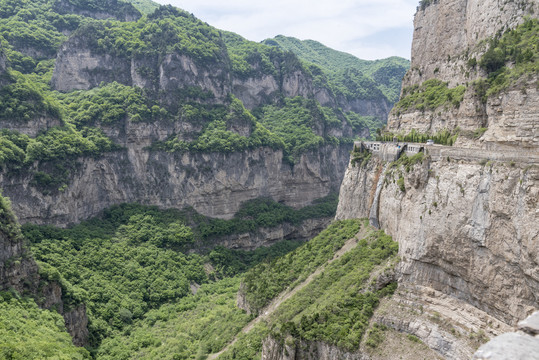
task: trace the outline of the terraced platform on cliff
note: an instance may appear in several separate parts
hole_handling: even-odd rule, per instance
[[[515,162],[533,164],[539,164],[539,149],[533,149],[527,148],[510,150],[502,149],[463,148],[454,146],[430,145],[419,143],[393,142],[363,141],[365,142],[358,141],[354,143],[354,147],[358,149],[366,149],[370,151],[377,157],[385,161],[396,161],[404,152],[408,155],[413,155],[422,152],[430,156],[432,161],[440,161],[449,158],[452,160],[477,161],[487,160],[487,161],[510,162]]]
[[[269,303],[267,306],[260,311],[258,316],[249,322],[238,334],[247,333],[253,329],[256,324],[263,320],[269,319],[269,318],[278,308],[282,303],[289,299],[312,282],[316,277],[322,273],[327,266],[342,257],[342,256],[356,247],[360,239],[364,238],[372,231],[376,230],[370,226],[362,226],[361,230],[353,237],[346,241],[342,247],[338,250],[337,250],[332,258],[318,268],[302,282],[295,287],[286,289]],[[229,344],[218,353],[210,354],[207,359],[210,360],[215,360],[233,346],[238,341],[238,336],[236,336]]]

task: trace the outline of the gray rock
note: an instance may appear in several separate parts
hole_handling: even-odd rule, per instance
[[[527,318],[518,323],[518,326],[519,330],[531,335],[539,335],[539,311],[537,311]]]
[[[475,354],[473,359],[478,360],[539,360],[539,339],[527,335],[523,335],[516,333],[508,333],[499,336],[487,343],[481,346]]]

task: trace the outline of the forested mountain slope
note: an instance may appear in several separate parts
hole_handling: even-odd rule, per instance
[[[401,88],[402,78],[410,67],[410,61],[399,57],[392,57],[374,61],[362,60],[350,54],[334,50],[314,40],[301,40],[291,37],[280,35],[272,39],[267,39],[263,43],[281,48],[294,53],[301,59],[318,66],[323,70],[332,82],[335,89],[341,96],[345,97],[363,99],[371,99],[378,98],[381,102],[385,96],[390,108],[398,101]]]
[[[14,1],[0,1],[0,25],[4,66],[0,96],[0,121],[2,148],[0,181],[20,220],[65,225],[91,217],[109,206],[125,202],[181,208],[191,206],[205,215],[231,218],[243,202],[260,197],[269,197],[294,207],[302,207],[338,189],[345,168],[352,139],[357,136],[369,137],[384,120],[389,106],[384,99],[382,106],[372,93],[381,94],[373,80],[353,85],[358,92],[343,97],[338,87],[346,78],[330,79],[292,53],[279,48],[249,41],[235,34],[219,31],[188,13],[170,6],[155,7],[151,2],[134,2],[146,15],[123,1],[63,0]],[[363,94],[359,100],[353,96]]]

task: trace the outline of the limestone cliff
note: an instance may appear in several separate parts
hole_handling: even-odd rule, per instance
[[[163,95],[166,103],[177,101],[177,92],[194,86],[210,94],[213,102],[222,103],[230,92],[242,101],[245,106],[250,109],[273,102],[282,96],[289,97],[302,96],[306,98],[315,98],[323,105],[336,105],[336,100],[328,89],[314,87],[312,78],[304,71],[295,58],[286,56],[274,64],[279,73],[273,75],[258,73],[247,77],[234,75],[224,44],[219,44],[221,53],[218,58],[210,62],[199,61],[188,55],[178,52],[170,53],[160,57],[156,56],[130,57],[97,51],[94,44],[98,40],[87,35],[90,30],[86,29],[79,32],[62,45],[58,55],[51,83],[53,88],[62,91],[70,91],[80,89],[86,90],[95,87],[101,83],[115,81],[130,86],[136,86],[159,92]],[[350,104],[349,109],[356,109],[363,114],[387,115],[387,104],[379,110],[379,104],[366,103]]]
[[[475,85],[484,83],[487,73],[478,66],[471,66],[470,58],[479,59],[489,47],[488,39],[523,22],[528,15],[536,18],[538,3],[534,1],[448,1],[423,1],[416,14],[411,68],[403,82],[403,88],[419,89],[426,80],[437,79],[447,83],[450,90],[462,84],[465,93],[459,104],[445,104],[436,108],[395,108],[389,118],[387,131],[406,133],[413,129],[426,133],[459,128],[462,134],[482,127],[485,135],[473,137],[460,136],[454,147],[409,145],[424,153],[396,161],[400,153],[396,144],[381,144],[370,149],[374,156],[369,160],[350,163],[343,181],[336,219],[367,217],[398,242],[401,261],[397,270],[399,286],[397,293],[377,310],[372,320],[396,330],[416,336],[441,356],[448,359],[470,359],[480,344],[491,337],[511,330],[513,326],[539,308],[539,210],[539,150],[537,73],[526,73],[501,91],[482,97]],[[463,343],[461,335],[467,333],[472,342]]]
[[[437,0],[433,1],[425,1],[428,5],[418,8],[414,18],[414,29],[410,70],[403,80],[403,88],[420,83],[432,78],[436,78],[449,82],[451,86],[463,84],[482,74],[475,74],[475,77],[466,76],[467,61],[474,55],[474,51],[480,51],[477,47],[484,44],[484,40],[490,38],[503,31],[514,28],[524,21],[526,15],[537,17],[539,6],[536,1],[478,0]]]
[[[294,166],[283,160],[283,153],[269,148],[261,148],[243,152],[202,154],[198,153],[177,153],[153,152],[136,147],[110,154],[98,159],[88,158],[81,160],[73,174],[66,189],[45,195],[31,185],[32,175],[28,173],[2,174],[1,179],[6,196],[11,198],[14,210],[21,222],[45,223],[65,226],[92,217],[111,205],[129,202],[135,202],[167,208],[181,208],[189,205],[204,215],[222,218],[230,218],[236,213],[243,202],[260,197],[270,197],[295,208],[303,207],[339,188],[346,165],[349,150],[348,146],[333,147],[329,145],[305,153]]]
[[[452,104],[445,104],[437,108],[421,109],[411,108],[401,109],[397,106],[389,117],[388,127],[390,131],[407,133],[413,129],[425,132],[435,132],[445,129],[459,129],[464,132],[484,128],[488,129],[475,145],[488,147],[492,144],[514,146],[528,146],[533,147],[539,145],[539,133],[533,117],[538,111],[537,74],[530,73],[500,92],[486,96],[481,89],[481,81],[486,81],[488,73],[478,65],[479,61],[491,45],[489,41],[500,36],[504,31],[514,28],[525,21],[527,17],[537,18],[539,7],[536,1],[481,1],[449,0],[447,1],[431,1],[419,8],[415,16],[411,68],[403,80],[403,91],[419,86],[429,79],[437,79],[448,84],[449,89],[460,85],[466,88],[462,101]],[[516,65],[506,64],[510,68]]]
[[[444,160],[432,161],[427,158],[408,172],[403,167],[387,171],[387,166],[378,160],[372,161],[365,167],[350,167],[345,175],[337,215],[338,219],[370,216],[377,184],[382,183],[377,212],[380,226],[399,243],[401,259],[401,283],[429,287],[463,300],[509,324],[514,324],[539,306],[536,295],[539,288],[538,253],[539,230],[537,226],[539,190],[539,168],[535,165],[512,163],[494,163],[481,165],[478,161],[456,161],[449,157]],[[404,180],[404,192],[397,183],[399,177]]]

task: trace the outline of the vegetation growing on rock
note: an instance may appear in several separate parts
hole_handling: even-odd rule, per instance
[[[34,300],[30,298],[21,298],[18,294],[9,292],[0,292],[0,357],[4,359],[45,359],[49,358],[81,360],[91,358],[89,353],[85,348],[75,347],[70,336],[66,331],[63,317],[54,311],[39,309]]]
[[[398,103],[395,106],[394,111],[406,111],[411,109],[415,109],[420,111],[431,110],[435,110],[442,106],[449,107],[458,107],[462,101],[466,90],[466,87],[462,85],[454,88],[449,88],[448,84],[437,79],[430,79],[419,85],[414,85],[408,88],[403,89],[402,96]]]

